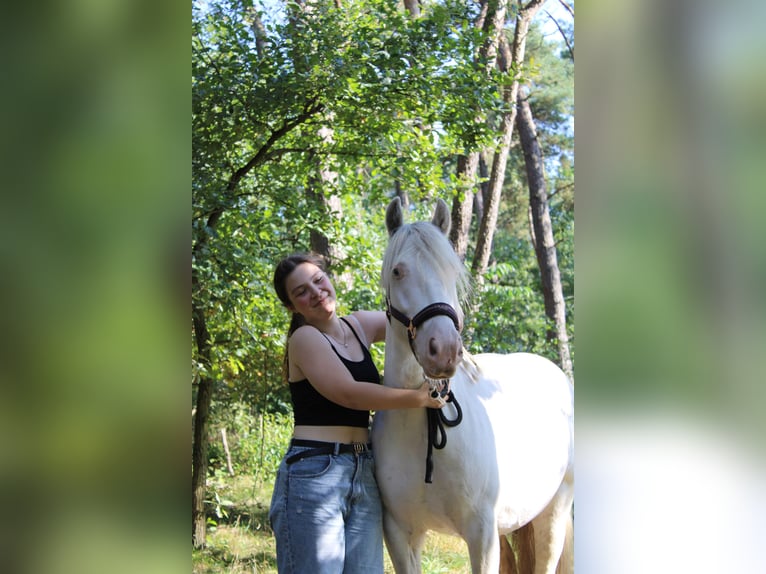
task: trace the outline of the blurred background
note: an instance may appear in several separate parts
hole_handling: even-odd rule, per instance
[[[762,2],[600,0],[576,5],[576,95],[577,159],[576,306],[578,314],[576,560],[577,572],[766,572],[760,546],[766,534],[766,495],[763,355],[766,347],[766,240],[763,160],[766,155],[766,38],[760,29],[766,7]],[[2,528],[0,552],[7,572],[168,572],[189,569],[188,411],[190,116],[189,4],[176,2],[81,1],[17,6],[3,18],[2,181],[0,293],[3,299],[0,382]]]
[[[3,88],[0,97],[2,207],[0,213],[2,324],[0,346],[0,488],[3,512],[0,553],[5,572],[188,572],[188,518],[188,341],[190,277],[189,228],[190,152],[190,6],[185,2],[134,2],[105,0],[10,5],[2,17]]]
[[[756,542],[766,536],[766,486],[763,406],[766,389],[761,359],[766,345],[766,241],[762,220],[766,203],[763,166],[766,148],[766,70],[759,62],[766,40],[757,29],[766,5],[746,0],[724,5],[712,2],[581,2],[575,29],[579,49],[576,69],[577,186],[576,305],[578,316],[577,430],[576,567],[581,572],[763,572],[766,564]]]

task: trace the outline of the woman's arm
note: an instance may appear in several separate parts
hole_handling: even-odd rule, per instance
[[[443,401],[430,397],[428,384],[424,382],[418,389],[405,389],[391,388],[377,384],[356,381],[333,351],[329,343],[318,330],[310,326],[305,326],[295,330],[288,343],[290,358],[320,394],[329,400],[345,407],[358,410],[378,410],[425,407],[436,408],[443,406]]]

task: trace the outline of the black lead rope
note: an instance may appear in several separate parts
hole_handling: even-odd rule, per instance
[[[446,446],[447,440],[444,426],[453,427],[457,426],[462,420],[462,409],[454,396],[453,392],[449,389],[445,400],[454,404],[457,412],[456,418],[452,420],[447,419],[441,409],[431,408],[427,408],[428,446],[426,461],[425,483],[432,483],[433,462],[432,458],[433,452],[433,448],[442,449]]]

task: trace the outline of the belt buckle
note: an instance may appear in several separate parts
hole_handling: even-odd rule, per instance
[[[360,454],[366,451],[366,446],[364,443],[358,442],[354,442],[353,445],[355,454]]]

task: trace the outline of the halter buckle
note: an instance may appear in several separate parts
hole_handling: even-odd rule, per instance
[[[407,327],[408,334],[411,340],[414,340],[416,337],[417,329],[418,328],[414,325],[412,320],[410,320],[409,324]]]

